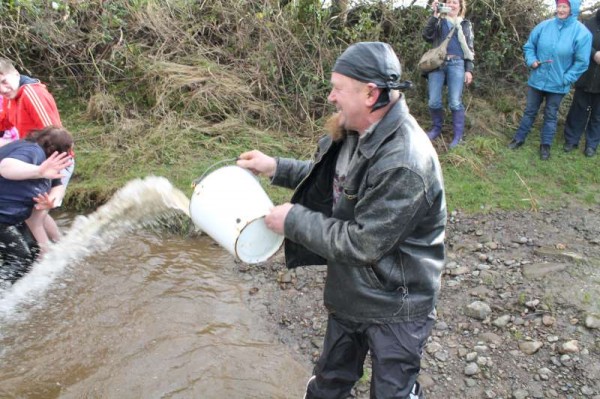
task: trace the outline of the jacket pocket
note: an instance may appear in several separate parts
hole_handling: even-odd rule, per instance
[[[366,283],[372,288],[383,290],[386,289],[384,285],[378,277],[374,270],[372,265],[368,265],[360,268]]]

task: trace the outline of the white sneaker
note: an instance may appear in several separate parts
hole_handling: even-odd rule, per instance
[[[422,390],[420,384],[416,381],[410,393],[409,398],[412,399],[424,399],[424,395]]]

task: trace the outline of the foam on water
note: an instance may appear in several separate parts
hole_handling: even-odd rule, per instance
[[[57,243],[52,245],[44,258],[33,266],[32,270],[11,287],[4,289],[0,288],[0,319],[8,316],[17,317],[19,308],[24,305],[35,303],[67,266],[75,263],[89,254],[107,249],[117,238],[129,231],[156,222],[159,218],[180,212],[189,216],[189,200],[184,193],[174,187],[166,178],[153,176],[142,179],[136,179],[129,182],[122,188],[104,205],[88,216],[78,216],[64,237]]]

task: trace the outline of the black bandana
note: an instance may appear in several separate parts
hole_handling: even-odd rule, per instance
[[[379,88],[384,89],[380,95],[377,102],[373,107],[372,111],[383,107],[389,103],[389,90],[399,90],[412,87],[412,83],[408,81],[400,82],[401,70],[401,66],[398,58],[389,44],[381,42],[361,42],[352,45],[341,54],[338,58],[333,68],[333,71],[365,83],[373,83]]]

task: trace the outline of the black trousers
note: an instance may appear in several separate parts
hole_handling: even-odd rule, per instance
[[[371,353],[372,373],[370,387],[370,398],[408,398],[419,373],[422,350],[431,332],[435,319],[435,313],[422,320],[401,323],[379,324],[356,323],[338,319],[331,315],[329,316],[323,351],[314,369],[313,375],[308,384],[305,399],[344,399],[348,397],[354,385],[363,375],[363,366],[367,353]]]
[[[565,143],[578,145],[582,134],[585,129],[586,144],[586,148],[593,148],[595,151],[600,143],[600,93],[590,93],[586,92],[581,89],[576,89],[574,95],[572,103],[566,120],[564,132]]]
[[[38,248],[25,224],[13,225],[0,224],[0,280],[4,280],[13,283],[29,271],[38,253]]]

